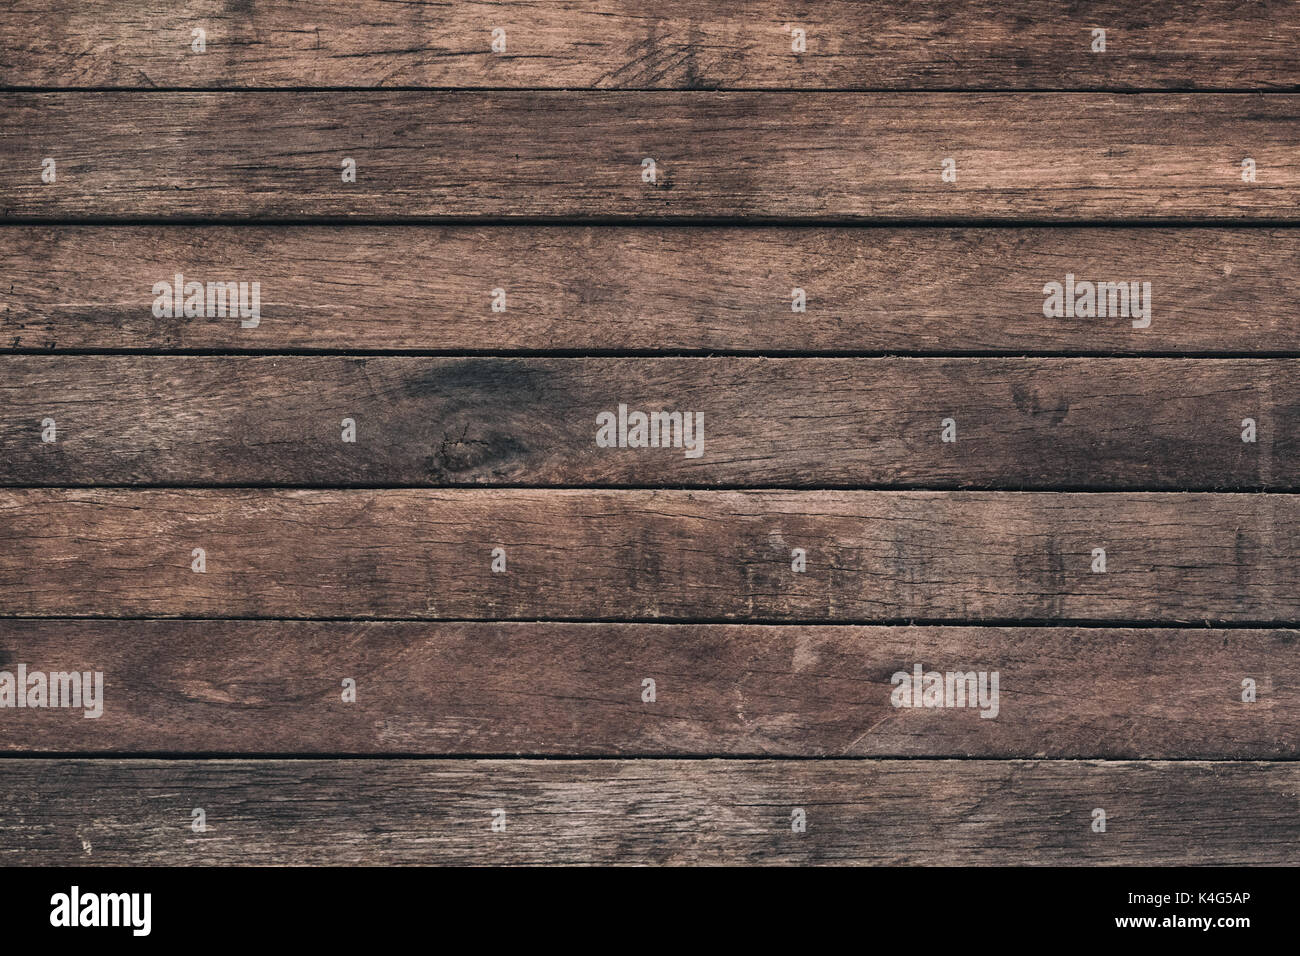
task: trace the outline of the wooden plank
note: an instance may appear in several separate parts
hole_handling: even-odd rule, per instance
[[[0,215],[8,217],[387,217],[564,217],[609,219],[731,217],[880,221],[988,219],[1107,220],[1300,218],[1300,98],[1294,95],[1118,94],[496,92],[492,94],[385,91],[355,92],[6,93],[0,96]],[[42,180],[43,158],[55,159],[56,182]],[[356,183],[342,182],[343,162],[357,162]],[[1245,183],[1242,162],[1255,161],[1258,180]],[[943,181],[944,159],[955,161],[956,182]]]
[[[1300,256],[1300,233],[1285,229],[1056,228],[1046,229],[598,227],[368,226],[349,227],[10,226],[0,236],[0,349],[467,350],[919,352],[1300,352],[1300,316],[1290,276]],[[1066,283],[1068,274],[1084,282],[1150,282],[1150,325],[1135,329],[1132,317],[1081,318],[1044,316],[1047,283]],[[173,284],[178,271],[189,281],[250,283],[258,282],[259,323],[250,329],[228,316],[154,315],[155,283]],[[795,288],[804,290],[806,312],[793,313]],[[505,312],[491,310],[496,288],[505,291]]]
[[[933,761],[574,761],[312,760],[308,761],[58,760],[0,761],[0,864],[346,865],[446,863],[479,864],[901,864],[928,865],[1050,864],[1293,864],[1300,847],[1300,765],[1292,763]],[[1106,811],[1106,831],[1093,832],[1094,810]],[[793,832],[794,810],[805,811],[806,832]],[[194,809],[204,810],[206,831],[193,832]],[[504,811],[505,831],[490,829],[497,810]]]
[[[11,356],[0,360],[0,483],[15,485],[155,484],[418,485],[924,486],[929,487],[1225,489],[1300,487],[1300,361],[1292,359],[994,359],[526,358]]]
[[[1300,619],[1300,497],[1290,495],[929,492],[737,492],[546,490],[353,491],[28,489],[0,491],[0,614],[187,617],[703,619],[974,622],[1062,620],[1134,622],[1293,622]],[[807,571],[794,572],[794,549],[806,550]],[[498,547],[507,558],[504,573],[490,570]],[[193,571],[199,547],[205,551],[205,572]],[[1097,572],[1096,548],[1105,550],[1106,573]]]
[[[72,0],[12,4],[0,9],[0,85],[129,87],[406,86],[690,89],[712,87],[1099,88],[1294,88],[1300,81],[1294,50],[1300,45],[1300,22],[1291,4],[1241,4],[1218,0],[1188,3],[1158,2],[1137,7],[1114,0],[1080,5],[1036,0],[976,0],[958,5],[927,0],[904,0],[886,5],[830,0],[812,4],[667,0],[649,6],[627,0],[410,4],[355,0],[344,6],[285,0],[248,0],[234,7],[219,0],[117,0],[88,7]],[[492,52],[493,29],[505,30],[505,52]],[[1094,52],[1093,29],[1105,29],[1105,52]],[[192,51],[195,28],[205,29],[203,53]],[[793,29],[805,30],[804,52],[796,53]]]
[[[5,709],[0,724],[0,750],[19,752],[88,752],[680,755],[1241,758],[1295,758],[1300,737],[1300,670],[1296,631],[1061,628],[895,627],[535,623],[147,622],[0,620],[0,669],[16,681],[18,664],[45,681],[50,672],[101,675],[102,692],[69,708]],[[978,695],[954,697],[950,706],[922,707],[910,680],[918,664],[924,672],[977,674]],[[1243,703],[1243,680],[1254,681],[1256,701]],[[355,700],[344,701],[343,680],[355,681]]]

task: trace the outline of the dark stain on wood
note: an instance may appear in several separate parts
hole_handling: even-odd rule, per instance
[[[1296,360],[1072,359],[441,358],[0,356],[0,483],[15,485],[173,484],[446,485],[888,486],[1037,488],[1300,489],[1300,368]],[[603,447],[598,415],[616,416],[676,414],[644,439],[656,447]],[[57,443],[42,442],[43,421],[56,420]],[[344,420],[355,422],[355,442],[343,442]],[[1243,441],[1247,420],[1254,423],[1253,441]]]

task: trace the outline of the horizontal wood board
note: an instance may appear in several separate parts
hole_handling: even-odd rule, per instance
[[[1300,314],[1291,279],[1300,256],[1300,232],[1275,228],[947,228],[459,226],[40,226],[0,228],[0,350],[266,351],[617,352],[924,353],[1300,354]],[[1086,299],[1083,283],[1136,283],[1148,315],[1111,309],[1107,292],[1105,314],[1079,315],[1063,301],[1071,275]],[[256,321],[205,304],[209,283],[245,282],[248,311],[257,303]],[[204,309],[174,310],[176,275],[204,286]],[[1051,300],[1051,282],[1061,285],[1060,309]]]
[[[503,754],[622,756],[715,754],[796,757],[1296,758],[1300,734],[1300,661],[1295,630],[1213,629],[901,627],[519,623],[448,623],[0,620],[0,672],[80,675],[85,689],[101,675],[102,690],[76,708],[11,710],[0,725],[0,750],[13,752]],[[916,666],[926,675],[975,674],[976,683],[929,700],[912,694]],[[345,701],[346,680],[355,681],[356,701]]]
[[[1030,220],[1058,221],[1295,220],[1300,217],[1300,96],[1289,94],[618,92],[221,91],[0,93],[0,216],[40,219],[456,219],[680,220],[749,219],[873,221]],[[55,160],[55,182],[43,180],[46,158]],[[349,158],[356,163],[355,183],[343,180]],[[1252,182],[1242,167],[1247,158],[1256,164]],[[953,180],[945,180],[945,160],[952,160]]]
[[[1300,497],[1292,495],[1151,493],[839,492],[760,492],[557,490],[26,490],[0,490],[0,615],[24,616],[513,619],[557,618],[690,620],[1018,622],[1054,621],[1281,623],[1300,617]],[[807,570],[793,570],[801,548]]]
[[[65,863],[394,865],[439,863],[553,864],[872,864],[944,865],[1293,864],[1300,841],[1300,765],[1292,763],[932,761],[283,761],[9,760],[0,765],[0,863]],[[1092,832],[1095,809],[1107,810],[1107,832]],[[193,809],[204,809],[206,832],[193,832]],[[794,809],[805,810],[806,832],[792,831]],[[491,830],[496,810],[504,811],[505,831]]]
[[[1294,50],[1300,41],[1300,18],[1290,3],[1239,4],[1221,0],[1149,3],[976,0],[959,4],[917,0],[890,3],[667,0],[650,6],[628,0],[564,0],[394,4],[373,0],[326,4],[289,0],[244,0],[236,5],[216,0],[115,0],[87,6],[70,0],[39,4],[24,0],[0,9],[0,85],[151,88],[187,87],[420,86],[490,88],[841,88],[1296,89],[1300,81]],[[1104,51],[1097,48],[1096,29],[1106,29]],[[195,29],[204,29],[202,52],[197,51]]]
[[[869,486],[1041,488],[1294,489],[1300,487],[1300,360],[914,358],[892,359],[615,358],[173,357],[0,357],[0,483],[11,485],[462,485]]]

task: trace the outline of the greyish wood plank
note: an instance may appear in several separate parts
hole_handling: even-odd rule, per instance
[[[428,864],[948,864],[1294,864],[1300,849],[1300,765],[1293,763],[934,761],[679,761],[69,760],[0,760],[0,864],[358,865]],[[193,809],[204,809],[206,832],[192,832]],[[1106,813],[1106,832],[1092,831],[1093,813]],[[793,832],[796,809],[804,810],[806,831]],[[495,811],[504,811],[505,831],[491,831]]]
[[[0,235],[0,349],[483,350],[861,352],[1300,352],[1300,315],[1290,277],[1300,254],[1300,231],[1262,228],[919,228],[503,227],[463,226],[204,226],[8,226]],[[1150,283],[1149,317],[1109,313],[1097,318],[1045,315],[1048,283],[1067,284],[1069,275],[1081,282]],[[258,323],[228,314],[167,315],[154,285],[173,286],[178,272],[186,282],[240,282],[257,284]],[[805,312],[795,312],[795,289],[803,289]],[[495,288],[504,291],[503,311],[493,311]]]
[[[1300,360],[981,358],[766,359],[758,358],[528,358],[48,356],[0,356],[0,483],[14,485],[166,484],[417,485],[923,486],[928,487],[1223,489],[1300,487]]]
[[[0,711],[0,749],[16,752],[662,755],[1242,758],[1295,758],[1300,734],[1300,670],[1296,630],[916,627],[499,623],[2,620],[0,624],[0,669],[19,685],[18,665],[39,681],[76,671],[93,694],[73,706]],[[932,708],[911,693],[918,664],[925,674],[976,674],[974,692],[967,681]],[[355,681],[355,700],[345,701],[344,680]],[[1242,702],[1246,680],[1253,682],[1254,701]]]
[[[976,622],[1065,620],[1131,622],[1293,622],[1300,618],[1300,496],[1262,494],[902,492],[764,492],[541,490],[171,490],[33,489],[0,491],[0,612],[11,616],[504,618],[701,619]],[[794,572],[795,548],[806,551],[807,571]],[[494,549],[503,549],[506,571],[493,572]],[[196,549],[203,549],[205,571],[196,574]]]
[[[830,88],[1294,88],[1300,81],[1294,50],[1300,45],[1300,21],[1292,4],[1245,4],[1216,0],[1147,3],[1093,2],[1084,5],[1036,0],[976,0],[959,4],[922,0],[874,4],[834,0],[792,4],[763,0],[662,0],[651,5],[625,0],[565,0],[558,2],[385,3],[380,0],[354,0],[345,5],[279,0],[249,0],[233,6],[220,0],[115,0],[89,7],[71,0],[39,4],[13,2],[0,9],[0,85],[157,87],[404,86],[688,89],[705,87]],[[504,30],[504,52],[492,52],[494,29]],[[194,52],[194,29],[204,29],[203,53]],[[1095,29],[1105,29],[1105,51],[1096,50]],[[796,52],[796,28],[805,32],[802,52]]]
[[[244,218],[599,218],[611,220],[726,217],[853,220],[1300,220],[1300,95],[1229,94],[522,92],[152,92],[0,93],[0,216],[43,219],[135,217]],[[45,158],[55,160],[56,181],[42,180]],[[356,182],[342,181],[347,159],[357,163]],[[1256,181],[1245,182],[1246,159],[1256,163]],[[956,181],[943,180],[945,160],[953,160]]]

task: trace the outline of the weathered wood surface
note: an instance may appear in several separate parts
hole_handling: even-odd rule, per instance
[[[0,722],[0,750],[20,752],[516,754],[1008,757],[1295,758],[1300,740],[1300,661],[1296,631],[1091,628],[976,628],[538,623],[148,622],[0,620],[0,671],[102,673],[101,716],[87,719],[85,708],[6,709]],[[927,672],[997,673],[996,695],[954,707],[895,707],[895,673],[912,674],[917,663]],[[343,702],[343,679],[356,681],[356,701]],[[1256,701],[1242,702],[1244,679],[1255,681]],[[654,681],[654,701],[645,701],[646,679]]]
[[[0,234],[0,350],[119,349],[539,351],[970,352],[1300,352],[1300,311],[1293,286],[1294,264],[1300,260],[1300,233],[1288,229],[1042,228],[826,228],[362,226],[191,227],[187,226],[9,226]],[[1065,283],[1068,273],[1083,281],[1151,282],[1151,325],[1134,329],[1132,318],[1045,318],[1046,283]],[[227,316],[155,317],[153,285],[173,282],[178,271],[189,281],[259,282],[260,322],[252,329]],[[506,291],[505,312],[492,311],[493,289]],[[805,290],[805,313],[792,312],[795,288]]]
[[[1300,219],[1300,96],[1288,94],[1119,94],[496,92],[308,92],[0,93],[0,215],[11,217],[386,217],[562,217],[611,219],[740,217],[880,221],[1038,218],[1043,220]],[[349,157],[357,163],[356,183],[342,182],[342,163]],[[56,182],[42,182],[42,162],[56,160]],[[1242,162],[1257,163],[1257,182],[1243,182]],[[941,180],[944,159],[955,160],[956,182]],[[655,182],[646,182],[645,159],[655,160]]]
[[[533,358],[42,356],[0,357],[0,483],[12,485],[174,484],[189,485],[616,485],[845,487],[854,486],[1203,489],[1300,487],[1300,361],[1292,359],[832,358]],[[644,437],[636,434],[637,414],[648,417]]]
[[[540,490],[354,491],[29,489],[0,491],[0,615],[234,617],[708,619],[955,622],[1060,620],[1281,623],[1300,619],[1300,497],[1290,495],[1202,494],[919,492],[760,492]],[[496,547],[507,552],[505,573],[490,570]],[[792,571],[795,548],[807,551],[807,571]],[[1093,549],[1106,550],[1106,573],[1095,573]],[[206,572],[192,571],[195,548],[206,552]]]
[[[0,351],[0,521],[0,671],[103,672],[103,710],[4,706],[0,719],[0,863],[236,864],[591,863],[1294,863],[1300,856],[1299,495],[1225,492],[1300,490],[1300,326],[1292,283],[1300,247],[1300,7],[1294,4],[900,0],[898,4],[587,0],[319,5],[291,0],[115,0],[100,4],[18,2],[0,9]],[[703,448],[598,448],[596,415],[620,408],[703,413]],[[1044,316],[1047,282],[1151,282],[1151,320]],[[922,670],[999,673],[997,706],[895,708],[893,674]],[[258,282],[260,315],[155,315],[155,282]]]
[[[27,0],[0,8],[0,85],[156,87],[394,86],[687,89],[716,87],[803,88],[1293,88],[1300,84],[1300,19],[1291,3],[1182,2],[1077,4],[1036,0],[979,0],[961,3],[915,0],[883,4],[828,0],[812,4],[670,0],[649,5],[628,0],[567,0],[563,2],[393,3],[363,0],[340,4],[261,0],[232,4],[215,0],[127,0],[89,5],[70,0],[36,4]],[[505,29],[505,52],[492,53],[492,30]],[[1106,29],[1106,52],[1093,52],[1093,29]],[[206,30],[204,53],[192,52],[194,28]],[[806,30],[805,52],[794,53],[794,28]]]
[[[31,759],[0,762],[0,864],[98,864],[628,864],[780,863],[958,865],[1023,864],[1294,864],[1300,851],[1300,765],[1292,763],[933,761],[691,761],[57,760]],[[1106,833],[1092,832],[1093,810],[1106,811]],[[204,809],[207,832],[194,833],[192,810]],[[792,832],[794,809],[806,814],[806,832]],[[505,831],[491,831],[494,810],[504,810]]]

